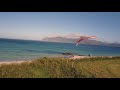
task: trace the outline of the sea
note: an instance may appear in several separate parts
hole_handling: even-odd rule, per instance
[[[81,55],[88,55],[90,54],[94,56],[120,56],[120,47],[105,46],[95,45],[80,44],[77,46],[73,43],[64,43],[48,42],[39,41],[25,40],[9,39],[0,39],[0,61],[11,61],[26,60],[30,60],[39,58],[44,57],[63,57],[62,53],[71,53]]]

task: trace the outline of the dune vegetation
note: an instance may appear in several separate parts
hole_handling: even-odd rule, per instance
[[[5,64],[1,64],[0,67],[0,78],[120,78],[120,57],[111,57],[113,58],[106,57],[88,58],[78,59],[74,60],[70,59],[58,58],[50,58],[45,57],[29,62],[17,63]]]

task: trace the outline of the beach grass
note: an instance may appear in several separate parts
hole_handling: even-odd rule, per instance
[[[30,62],[17,63],[5,64],[1,64],[0,67],[0,78],[120,78],[120,57],[110,57],[112,58],[106,57],[100,57],[88,58],[78,59],[74,60],[65,58],[52,58],[42,57],[44,58],[37,59]]]

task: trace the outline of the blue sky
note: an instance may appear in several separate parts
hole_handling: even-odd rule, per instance
[[[90,35],[98,36],[99,39],[104,41],[113,42],[119,42],[120,44],[120,12],[0,12],[0,38],[8,38],[25,39],[40,40],[45,37],[48,36],[55,34],[57,35],[61,35],[65,34],[74,33],[84,35]]]

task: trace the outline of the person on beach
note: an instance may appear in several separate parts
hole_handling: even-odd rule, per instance
[[[87,55],[90,56],[92,56],[92,54]]]

